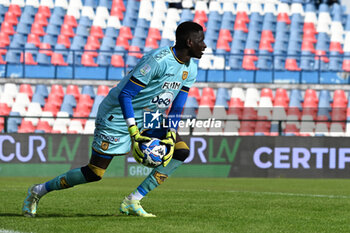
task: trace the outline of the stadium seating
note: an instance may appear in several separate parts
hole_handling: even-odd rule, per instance
[[[3,10],[0,31],[0,46],[5,48],[0,50],[0,67],[4,71],[4,76],[38,76],[36,66],[55,65],[57,69],[47,69],[52,77],[67,78],[72,65],[76,66],[75,78],[86,79],[107,79],[111,76],[120,80],[123,66],[133,67],[144,52],[166,45],[173,45],[175,38],[174,33],[177,25],[186,20],[192,20],[202,25],[205,30],[206,42],[208,46],[208,56],[199,63],[200,69],[214,72],[199,72],[200,80],[210,81],[212,73],[221,75],[212,81],[266,82],[345,83],[337,73],[343,71],[350,72],[350,15],[346,14],[341,5],[335,3],[331,7],[323,3],[317,9],[313,4],[300,1],[238,1],[212,1],[208,4],[203,1],[182,1],[182,9],[168,8],[168,1],[128,1],[114,0],[109,3],[105,1],[37,1],[34,5],[29,1],[11,4],[0,3]],[[22,63],[26,66],[26,72],[22,73],[12,66]],[[112,53],[115,46],[123,48],[121,54]],[[275,70],[273,75],[267,71]],[[245,78],[234,78],[241,75]],[[224,69],[226,73],[220,72]]]
[[[350,136],[350,127],[347,122],[350,116],[350,103],[348,93],[342,89],[331,90],[305,89],[263,88],[259,89],[254,87],[245,88],[237,87],[229,88],[194,87],[190,89],[188,98],[183,111],[183,119],[195,119],[204,121],[210,119],[222,122],[218,127],[200,128],[194,128],[192,132],[195,135],[254,135],[277,136],[279,132],[283,135],[306,136]],[[0,116],[7,116],[7,120],[1,118],[0,125],[2,132],[6,123],[8,132],[84,133],[91,134],[94,129],[94,120],[97,115],[97,111],[100,104],[109,91],[110,87],[103,85],[94,86],[69,84],[65,85],[19,84],[7,83],[0,85]],[[180,133],[184,135],[191,133],[190,128],[180,128]]]

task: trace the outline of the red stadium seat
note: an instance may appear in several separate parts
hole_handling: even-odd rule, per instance
[[[37,13],[35,16],[34,21],[34,23],[39,24],[43,26],[47,26],[48,24],[47,16],[41,13]]]
[[[63,100],[64,95],[64,91],[62,85],[57,84],[53,84],[52,86],[51,84],[51,89],[50,94],[57,94],[55,95],[59,96],[59,98]]]
[[[6,21],[7,22],[13,25],[17,25],[18,23],[17,15],[15,13],[11,12],[10,13],[9,11],[5,13],[4,22]]]
[[[9,45],[10,45],[10,39],[9,34],[6,33],[1,31],[0,33],[0,37],[1,47],[5,47]]]
[[[17,17],[21,16],[22,13],[21,8],[19,5],[15,4],[11,4],[8,9],[8,13],[9,12],[15,13]]]
[[[213,106],[215,102],[216,97],[215,94],[215,93],[213,89],[209,87],[205,87],[202,89],[202,93],[201,98],[208,96],[210,99],[212,103]],[[199,103],[201,101],[200,99]]]
[[[217,39],[222,39],[229,42],[232,42],[233,39],[231,34],[230,30],[226,29],[220,29],[219,34],[219,38]]]
[[[49,7],[48,6],[44,6],[43,5],[39,6],[37,14],[42,14],[48,18],[51,16],[51,12]]]
[[[4,21],[3,23],[2,21],[1,28],[1,32],[6,33],[8,35],[14,35],[15,33],[15,31],[13,27],[13,24],[12,24],[8,22]]]
[[[254,121],[242,121],[241,124],[241,126],[239,130],[239,135],[244,136],[253,136],[255,131],[255,126],[256,122]]]
[[[112,6],[110,13],[111,16],[115,16],[116,17],[121,21],[123,20],[124,16],[122,9],[121,9],[117,6]]]
[[[300,71],[301,69],[300,67],[299,69],[296,59],[288,58],[287,58],[285,62],[285,66],[286,70],[293,71]]]
[[[36,47],[40,47],[41,42],[39,36],[35,34],[29,34],[27,37],[27,43],[30,43],[35,44]]]
[[[211,96],[202,96],[199,102],[199,106],[207,106],[211,108],[209,109],[213,109],[214,105],[214,103]]]
[[[111,61],[111,65],[115,67],[124,67],[125,65],[124,59],[123,59],[122,55],[120,55],[114,54],[113,56],[112,54]]]
[[[338,89],[339,90],[335,90],[333,93],[333,101],[337,101],[339,99],[345,101],[347,100],[346,94],[344,90]]]
[[[116,46],[120,46],[124,47],[125,50],[128,50],[130,45],[129,46],[129,42],[128,39],[124,37],[119,35],[117,38],[116,42]]]
[[[21,63],[25,63],[27,65],[35,65],[39,64],[35,61],[34,60],[32,53],[28,52],[25,52],[25,54],[23,57],[23,52],[22,52],[20,57],[20,61]]]
[[[46,133],[51,133],[52,129],[53,128],[49,125],[48,121],[42,121],[40,119],[37,125],[36,130],[41,130],[45,132]]]
[[[104,37],[104,34],[102,28],[99,26],[92,25],[90,31],[90,35],[92,36],[100,39]]]
[[[217,44],[216,49],[219,49],[224,50],[228,52],[230,52],[231,48],[230,49],[229,41],[228,41],[223,38],[218,37],[220,38],[217,40]]]
[[[266,40],[260,40],[259,46],[259,50],[265,50],[271,53],[272,51],[273,53],[273,48],[271,43],[273,43],[269,40],[265,39]]]
[[[236,20],[240,20],[245,22],[248,23],[250,22],[249,17],[247,13],[248,12],[242,11],[238,11],[236,15]]]
[[[129,40],[133,38],[133,37],[130,27],[122,26],[119,30],[119,36],[117,37],[122,37],[127,39]]]
[[[275,92],[275,99],[279,97],[281,97],[286,100],[287,103],[289,103],[289,97],[287,92],[286,89],[282,88],[277,88]]]
[[[84,47],[85,52],[83,53],[91,55],[92,57],[96,57],[98,56],[98,52],[96,50],[99,48],[95,46],[97,45],[95,44],[86,44]]]
[[[63,44],[67,49],[70,48],[70,44],[71,46],[70,42],[69,37],[65,35],[58,35],[57,40],[57,44]]]
[[[261,40],[268,41],[272,43],[276,42],[275,41],[275,39],[271,30],[263,30],[261,33]]]
[[[340,42],[335,42],[331,41],[330,44],[329,51],[338,52],[341,54],[345,53],[344,52],[342,46]]]
[[[71,38],[75,36],[75,34],[72,26],[67,24],[62,24],[60,34],[63,35],[67,36]]]
[[[315,60],[320,60],[326,63],[330,62],[329,61],[329,59],[326,55],[326,51],[320,50],[315,50]]]
[[[97,89],[97,95],[106,96],[109,92],[109,87],[105,85],[99,85]]]
[[[288,13],[284,12],[282,12],[278,14],[277,17],[277,22],[285,22],[287,24],[291,24],[291,21],[288,15]]]
[[[344,58],[342,65],[342,69],[347,72],[350,72],[350,60],[345,60]]]
[[[77,102],[79,100],[80,94],[79,88],[78,86],[73,84],[69,84],[68,86],[67,84],[66,90],[66,94],[69,95],[73,95]]]
[[[205,23],[208,21],[208,18],[205,11],[195,11],[194,20],[192,21],[197,20],[198,20]]]
[[[161,40],[162,37],[161,36],[159,29],[155,28],[149,28],[148,34],[148,38],[149,37],[153,38],[157,40]]]
[[[42,43],[40,44],[40,48],[39,52],[45,54],[49,56],[51,56],[53,52],[52,53],[51,45],[48,43]]]
[[[33,95],[33,90],[31,85],[29,84],[21,84],[19,88],[19,93],[26,93],[28,95],[29,99],[31,99]]]
[[[33,133],[35,131],[35,127],[34,127],[32,122],[31,121],[27,121],[23,119],[21,123],[21,124],[18,129],[18,133]]]
[[[81,63],[83,66],[94,67],[98,67],[98,64],[95,63],[94,58],[91,53],[84,52],[82,55],[81,59]]]
[[[303,26],[303,30],[304,34],[308,33],[312,33],[317,34],[317,31],[315,26],[314,23],[310,22],[305,22]]]
[[[0,115],[9,115],[9,114],[11,110],[11,108],[5,103],[0,103]]]
[[[236,19],[234,26],[234,30],[240,30],[246,33],[248,33],[248,29],[245,21],[244,20],[240,20]]]
[[[56,52],[52,53],[51,61],[51,65],[52,64],[56,66],[68,66],[68,63],[65,62],[62,54],[60,53],[54,53]]]
[[[31,34],[36,34],[34,35],[42,36],[46,35],[46,34],[44,30],[43,25],[42,25],[38,23],[34,22],[32,25],[31,30]]]
[[[153,38],[149,37],[146,38],[145,46],[146,48],[150,48],[155,49],[159,47],[157,40]]]
[[[140,48],[137,46],[131,46],[129,47],[129,51],[128,55],[130,56],[134,56],[138,58],[142,58],[143,54],[140,52]]]
[[[6,62],[1,55],[0,53],[0,65],[6,64]]]
[[[243,69],[248,70],[257,70],[257,67],[256,67],[254,62],[258,60],[258,57],[254,55],[255,56],[251,55],[244,55],[242,65]]]
[[[272,89],[268,88],[262,88],[260,93],[260,97],[269,97],[273,102],[274,97],[273,99],[273,93]]]
[[[66,15],[64,16],[64,20],[63,24],[65,24],[75,28],[76,26],[77,28],[78,24],[75,17],[71,15]],[[92,30],[93,25],[91,28]]]
[[[265,121],[258,121],[257,123],[256,121],[255,132],[256,133],[261,133],[267,136],[270,135],[271,122]]]
[[[188,96],[190,96],[194,97],[197,101],[198,103],[200,100],[200,96],[199,89],[196,87],[191,87],[189,91]]]
[[[59,107],[56,107],[58,106],[51,103],[49,103],[47,102],[44,106],[43,111],[47,111],[52,113],[54,117],[55,115],[56,117],[58,110],[59,112]]]
[[[238,98],[231,98],[229,104],[228,115],[236,115],[239,119],[243,116],[242,115],[244,104],[242,100]]]
[[[304,51],[308,51],[312,53],[315,53],[315,49],[314,42],[307,40],[303,40],[301,47],[301,50]]]

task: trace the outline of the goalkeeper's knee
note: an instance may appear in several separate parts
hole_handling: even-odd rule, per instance
[[[88,164],[88,165],[81,168],[81,170],[87,182],[92,182],[101,180],[105,172],[105,169],[103,169],[94,165],[90,164]]]
[[[181,141],[175,144],[175,148],[173,156],[173,159],[175,159],[183,162],[183,160],[184,162],[189,155],[189,152],[190,154],[189,148],[185,142]]]

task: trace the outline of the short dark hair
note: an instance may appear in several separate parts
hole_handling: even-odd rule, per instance
[[[176,45],[179,47],[186,47],[186,43],[188,38],[189,38],[190,34],[194,32],[198,32],[203,31],[203,27],[199,24],[192,21],[187,21],[183,22],[179,25],[178,26],[176,30]]]

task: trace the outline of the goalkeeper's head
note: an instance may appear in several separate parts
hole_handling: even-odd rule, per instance
[[[194,22],[190,21],[187,21],[182,23],[177,27],[176,32],[176,41],[175,48],[178,50],[186,50],[188,56],[190,57],[201,58],[206,47],[206,45],[204,42],[204,36],[203,27],[200,25]]]

